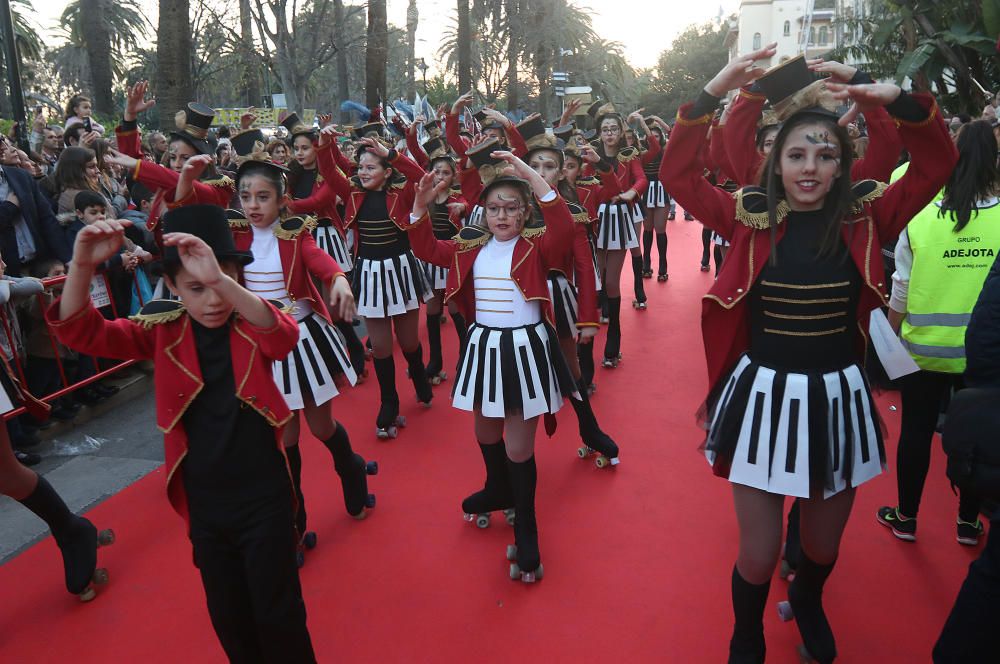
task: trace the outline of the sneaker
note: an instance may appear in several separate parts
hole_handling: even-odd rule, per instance
[[[15,449],[14,452],[16,458],[18,462],[27,467],[38,465],[42,461],[42,457],[39,454],[31,452],[23,452],[25,451]]]
[[[968,546],[976,546],[979,541],[979,537],[984,533],[984,527],[982,521],[977,518],[976,522],[972,523],[964,521],[959,518],[957,521],[957,541],[961,544]]]
[[[916,518],[907,518],[901,515],[897,507],[891,506],[883,506],[877,512],[877,518],[878,522],[885,526],[890,528],[895,536],[899,539],[911,542],[916,542],[916,536],[917,522]]]

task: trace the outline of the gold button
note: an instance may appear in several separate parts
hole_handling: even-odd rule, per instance
[[[733,300],[733,296],[732,298],[731,296],[727,298],[728,301],[732,301]]]
[[[738,288],[737,291],[737,293],[742,293],[745,291],[741,288]]]
[[[878,285],[879,288],[883,287],[883,283],[879,282]]]

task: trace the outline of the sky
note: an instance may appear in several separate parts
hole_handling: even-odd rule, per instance
[[[578,6],[590,8],[594,14],[594,26],[597,33],[606,39],[621,42],[633,67],[645,68],[654,66],[661,51],[668,47],[675,36],[692,23],[702,23],[716,18],[721,8],[726,17],[737,10],[740,0],[574,0]],[[437,49],[445,29],[454,16],[455,0],[418,0],[420,23],[417,34],[417,57],[424,57],[429,66],[435,63]],[[67,4],[66,0],[31,0],[38,12],[37,23],[47,29],[57,24],[58,18]],[[389,22],[399,26],[405,25],[408,0],[388,0]],[[155,27],[157,0],[137,0]],[[237,0],[228,0],[236,9]],[[434,69],[429,69],[429,74],[434,75]]]

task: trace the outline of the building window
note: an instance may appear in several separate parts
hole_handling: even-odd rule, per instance
[[[755,51],[761,49],[761,44],[762,38],[761,33],[758,32],[753,35],[753,42],[752,49]]]
[[[816,32],[814,27],[810,26],[808,38],[808,45],[814,45],[816,42]]]
[[[819,30],[819,44],[825,46],[828,41],[828,28],[825,26],[821,26]]]
[[[790,21],[785,20],[783,27],[783,36],[787,37],[790,36]]]

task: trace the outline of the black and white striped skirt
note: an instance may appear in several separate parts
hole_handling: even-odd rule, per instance
[[[284,359],[273,364],[273,378],[291,410],[303,409],[308,401],[318,406],[327,402],[339,393],[337,382],[355,385],[357,378],[346,349],[346,342],[341,332],[318,314],[314,312],[298,323],[299,339],[293,351]]]
[[[578,307],[578,297],[576,289],[561,272],[550,271],[547,279],[550,298],[553,307],[557,336],[561,339],[577,337]]]
[[[0,414],[4,414],[16,409],[21,402],[15,386],[8,376],[7,371],[4,367],[0,367]],[[14,370],[14,364],[12,360],[7,360],[7,364]]]
[[[422,269],[428,284],[434,290],[444,290],[447,286],[447,280],[449,272],[449,268],[440,267],[417,259]]]
[[[785,372],[756,363],[744,354],[730,374],[713,391],[706,403],[708,434],[703,448],[715,474],[737,483],[773,493],[807,498],[822,488],[824,498],[859,485],[883,472],[886,460],[881,424],[867,381],[856,363],[837,371],[805,374]]]
[[[321,219],[318,226],[312,232],[318,247],[333,257],[344,272],[350,272],[353,268],[353,256],[345,238],[337,227],[328,219]]]
[[[410,250],[400,255],[384,259],[374,259],[359,257],[353,273],[353,289],[357,303],[358,314],[367,318],[386,318],[418,309],[421,301],[427,301],[433,297],[433,291],[426,278],[424,271]]]
[[[714,231],[712,231],[711,242],[717,245],[725,247],[731,246],[730,245],[729,241],[726,240],[720,235]]]
[[[562,405],[564,397],[579,396],[573,377],[559,347],[554,330],[543,321],[532,325],[514,328],[493,328],[474,323],[470,325],[465,348],[459,361],[457,378],[453,387],[453,406],[461,410],[481,412],[486,417],[502,418],[509,414],[520,412],[525,420],[541,415],[557,412]]]
[[[660,208],[665,208],[669,206],[669,198],[662,183],[656,178],[648,178],[649,183],[646,194],[644,198],[644,204],[647,209]]]
[[[625,250],[638,247],[639,245],[635,229],[632,209],[629,204],[622,202],[617,203],[604,203],[600,205],[598,212],[599,222],[596,240],[596,248],[604,250]]]
[[[484,216],[484,208],[478,204],[474,204],[465,222],[465,226],[472,226],[487,227]]]
[[[596,288],[598,292],[602,290],[603,284],[601,272],[597,257],[595,242],[595,238],[589,235],[588,240],[595,274]]]

